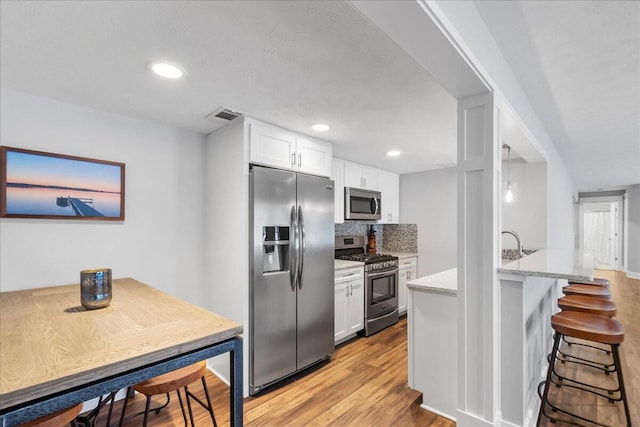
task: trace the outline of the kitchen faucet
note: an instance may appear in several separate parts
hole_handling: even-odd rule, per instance
[[[516,232],[512,230],[506,230],[501,232],[501,234],[509,234],[516,238],[517,244],[518,258],[520,258],[523,256],[521,240]]]

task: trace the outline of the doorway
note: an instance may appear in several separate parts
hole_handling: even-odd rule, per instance
[[[581,224],[579,246],[587,253],[592,254],[594,268],[609,270],[623,270],[624,266],[623,251],[624,224],[622,198],[618,197],[609,198],[591,201],[582,198],[580,203],[581,211]]]

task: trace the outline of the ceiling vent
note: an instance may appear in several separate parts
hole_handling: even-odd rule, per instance
[[[225,121],[231,121],[239,117],[244,115],[244,113],[238,112],[223,106],[206,116],[206,118],[212,120],[216,121],[220,120]]]

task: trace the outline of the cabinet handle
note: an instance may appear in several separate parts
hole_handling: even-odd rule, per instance
[[[301,168],[302,166],[302,162],[301,158],[302,158],[301,154],[298,154],[298,168]]]
[[[294,151],[292,154],[292,162],[291,160],[292,167],[296,165],[296,154]]]
[[[366,178],[363,178],[364,182],[364,188],[368,187],[367,186]]]
[[[350,291],[349,295],[352,296],[353,293],[352,290],[353,285],[351,284],[349,285]]]

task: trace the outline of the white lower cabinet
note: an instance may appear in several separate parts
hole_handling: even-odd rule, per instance
[[[415,279],[417,276],[417,257],[411,257],[409,258],[404,258],[399,260],[399,266],[398,303],[399,313],[401,314],[407,312],[407,289],[406,282]]]
[[[334,341],[337,343],[352,337],[359,331],[364,328],[364,276],[363,267],[354,267],[335,271],[335,312],[334,317],[335,325],[334,330],[335,334]]]

